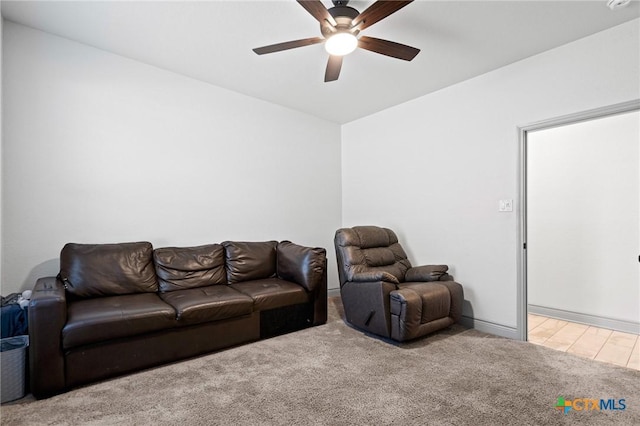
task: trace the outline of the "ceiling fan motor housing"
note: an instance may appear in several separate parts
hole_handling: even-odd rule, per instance
[[[338,5],[328,9],[328,11],[335,20],[337,24],[335,28],[325,21],[325,22],[320,25],[323,36],[327,37],[332,34],[337,30],[347,31],[351,29],[352,21],[361,13],[354,8],[343,5]]]

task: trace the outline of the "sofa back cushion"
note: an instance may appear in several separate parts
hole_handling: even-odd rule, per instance
[[[226,241],[222,243],[225,249],[225,259],[228,284],[246,281],[274,277],[276,274],[276,253],[277,241],[255,242],[238,242]]]
[[[155,268],[159,283],[160,291],[165,292],[219,284],[226,284],[225,258],[223,245],[217,244],[211,244],[195,247],[175,247],[159,248],[154,251]]]
[[[155,292],[159,289],[153,263],[153,248],[150,242],[137,242],[135,243],[103,244],[83,244],[69,243],[64,246],[60,255],[60,277],[65,284],[67,291],[75,296],[84,298],[138,293]]]

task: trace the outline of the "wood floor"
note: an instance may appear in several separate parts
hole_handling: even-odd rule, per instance
[[[584,357],[625,367],[640,370],[640,339],[637,335],[580,324],[532,314],[528,314],[528,342]]]

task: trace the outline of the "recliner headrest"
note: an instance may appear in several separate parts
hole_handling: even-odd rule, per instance
[[[411,264],[405,252],[399,243],[396,234],[390,229],[374,226],[354,226],[356,227],[337,229],[334,239],[338,263],[338,269],[341,286],[355,273],[366,272],[385,272],[393,276],[400,282],[404,282],[404,277]]]
[[[339,242],[341,246],[356,246],[364,249],[369,248],[384,247],[388,247],[398,242],[397,236],[392,230],[375,226],[354,226],[356,227],[343,229],[340,236],[342,241]]]

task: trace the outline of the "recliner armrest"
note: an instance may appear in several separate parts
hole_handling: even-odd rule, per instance
[[[393,275],[385,271],[365,271],[359,272],[351,273],[349,277],[349,281],[358,282],[369,282],[382,281],[394,284],[398,284],[399,280]]]
[[[64,359],[62,349],[61,338],[62,330],[67,320],[67,306],[65,288],[62,282],[54,277],[48,277],[38,279],[32,293],[28,311],[29,323],[29,354],[31,389],[32,394],[37,398],[51,395],[62,391],[65,387]]]
[[[453,280],[453,277],[447,273],[448,269],[448,265],[424,265],[410,268],[405,275],[405,281],[410,282],[419,282],[442,281],[449,281]]]
[[[421,322],[422,314],[422,301],[420,295],[410,288],[402,288],[390,293],[390,304],[391,314],[398,317],[397,329],[392,330],[392,337],[400,341],[409,340],[416,337],[416,333]]]

